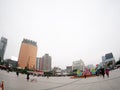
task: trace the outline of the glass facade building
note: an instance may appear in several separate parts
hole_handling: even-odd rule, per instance
[[[5,37],[1,37],[0,44],[0,61],[3,60],[4,60],[4,56],[7,44],[7,39]]]

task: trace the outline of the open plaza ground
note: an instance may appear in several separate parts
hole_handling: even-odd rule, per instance
[[[102,76],[91,77],[84,79],[86,78],[82,78],[72,79],[69,77],[48,77],[50,78],[44,77],[38,77],[34,76],[34,77],[30,75],[30,79],[28,82],[26,79],[26,75],[20,74],[19,74],[18,78],[15,72],[9,72],[9,73],[5,71],[1,71],[0,69],[0,81],[4,81],[4,86],[5,90],[120,90],[120,69],[118,69],[110,71],[110,76],[108,79],[106,75],[104,79]],[[31,83],[31,81],[33,78],[34,80]]]

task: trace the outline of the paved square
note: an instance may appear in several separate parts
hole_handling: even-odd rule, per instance
[[[97,77],[93,77],[84,79],[85,78],[80,79],[82,78],[76,79],[72,79],[69,77],[48,77],[50,78],[44,77],[36,77],[30,76],[31,80],[33,78],[37,80],[37,82],[35,81],[31,82],[26,80],[26,75],[19,74],[18,78],[15,72],[11,72],[7,73],[6,71],[1,71],[0,69],[0,81],[4,80],[5,90],[120,90],[120,69],[115,69],[117,70],[110,71],[110,78],[107,78],[107,76],[105,76],[104,80],[102,76]]]

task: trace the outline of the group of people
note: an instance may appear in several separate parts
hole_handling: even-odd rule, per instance
[[[32,78],[30,79],[30,73],[27,72],[26,77],[27,81],[29,81],[29,78],[32,83],[33,81],[36,82],[37,82],[37,79],[36,78]],[[16,71],[16,75],[19,76],[19,71]]]
[[[109,69],[107,68],[105,69],[101,67],[98,71],[97,74],[99,77],[100,73],[103,77],[104,79],[105,75],[106,74],[109,79]]]
[[[27,77],[26,78],[28,82],[29,80],[29,75],[31,74],[27,73]],[[19,76],[19,71],[16,71],[16,75]]]

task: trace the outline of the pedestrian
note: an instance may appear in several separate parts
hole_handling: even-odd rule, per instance
[[[86,71],[84,71],[84,77],[86,80]]]
[[[49,76],[47,75],[48,80],[49,78]]]
[[[106,74],[109,79],[109,71],[108,67],[105,71]]]
[[[19,76],[19,72],[17,70],[16,75]]]
[[[101,70],[101,73],[104,79],[105,73],[104,68],[99,69]]]
[[[29,81],[29,73],[27,73],[27,81]]]

